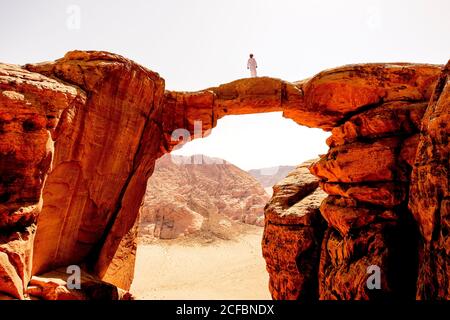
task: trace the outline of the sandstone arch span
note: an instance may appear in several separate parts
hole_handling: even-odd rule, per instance
[[[384,223],[379,223],[379,216],[395,225],[398,212],[405,212],[411,169],[414,163],[422,117],[444,66],[419,64],[372,64],[352,65],[325,71],[309,79],[293,83],[270,78],[243,79],[197,92],[164,92],[164,79],[157,74],[123,57],[105,52],[74,51],[53,62],[20,66],[0,65],[0,133],[3,137],[0,147],[2,177],[0,188],[2,197],[0,223],[6,235],[1,242],[0,271],[6,280],[0,283],[0,291],[23,299],[30,276],[71,264],[80,264],[102,279],[127,290],[132,281],[135,250],[136,220],[147,181],[153,170],[155,160],[172,149],[175,144],[169,137],[174,129],[183,128],[193,132],[194,121],[201,120],[204,132],[215,126],[219,118],[225,115],[279,111],[299,124],[331,131],[330,152],[311,168],[312,172],[322,180],[324,190],[330,194],[322,209],[322,213],[329,225],[324,242],[321,286],[322,298],[331,298],[325,294],[340,285],[328,280],[331,273],[345,280],[348,275],[343,270],[353,259],[332,262],[327,246],[337,241],[352,246],[346,239],[348,232],[366,227],[375,235],[383,234]],[[383,191],[381,199],[371,197],[375,190]],[[384,252],[390,247],[381,240],[379,249]],[[30,193],[23,189],[24,181],[28,182]]]

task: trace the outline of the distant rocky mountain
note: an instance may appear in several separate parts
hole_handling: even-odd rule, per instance
[[[269,195],[272,195],[272,187],[287,176],[290,172],[296,168],[295,166],[276,166],[274,167],[269,167],[249,170],[248,173],[258,180],[264,188]]]
[[[225,160],[198,155],[190,157],[167,155],[157,161],[154,172],[148,183],[146,193],[141,211],[140,239],[172,239],[199,232],[220,237],[228,237],[233,233],[239,231],[239,227],[242,223],[263,226],[264,222],[264,207],[268,200],[269,196],[259,182],[254,177]]]

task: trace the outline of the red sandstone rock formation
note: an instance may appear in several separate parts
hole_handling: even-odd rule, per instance
[[[418,148],[415,157],[409,193],[409,207],[417,222],[422,236],[421,241],[417,295],[417,299],[450,299],[450,217],[449,166],[450,160],[449,156],[450,116],[450,63],[448,63],[438,80],[422,122]]]
[[[53,141],[58,139],[72,113],[84,99],[84,95],[76,88],[67,85],[39,74],[30,72],[14,65],[0,64],[0,292],[6,293],[16,298],[24,298],[25,289],[31,277],[33,243],[37,217],[42,210],[42,190],[49,170],[51,166],[54,149]]]
[[[101,281],[95,277],[84,272],[81,273],[80,278],[80,288],[75,288],[69,289],[67,281],[68,274],[65,268],[57,269],[39,276],[33,276],[30,281],[27,290],[27,292],[32,299],[51,300],[132,300],[133,298],[131,294],[123,290],[105,282]]]
[[[333,131],[329,140],[330,152],[310,169],[320,179],[323,188],[330,196],[321,205],[321,212],[328,224],[322,243],[318,281],[320,299],[364,299],[409,296],[416,291],[416,266],[420,265],[417,298],[448,298],[448,191],[448,86],[446,73],[437,81],[443,66],[414,64],[372,64],[352,65],[325,71],[307,80],[295,83],[269,78],[245,79],[194,93],[164,91],[164,81],[156,74],[122,57],[108,53],[75,51],[54,62],[25,66],[0,65],[0,227],[0,292],[24,299],[33,261],[33,274],[40,274],[68,264],[81,264],[101,279],[127,289],[132,279],[136,241],[136,221],[148,178],[152,173],[155,160],[181,141],[172,139],[173,130],[183,128],[194,134],[196,121],[200,120],[204,136],[223,115],[279,111],[299,124]],[[284,262],[293,273],[291,281],[287,273],[282,274],[290,285],[271,283],[274,297],[308,298],[304,286],[311,271],[296,270],[281,249],[279,258],[268,254],[268,264],[283,269]],[[382,290],[369,292],[365,285],[367,264],[377,264],[382,270]],[[418,225],[423,246],[418,263],[415,242],[420,236],[414,229]],[[316,230],[307,218],[302,218],[303,230]],[[285,250],[304,251],[307,245],[301,244]],[[36,219],[37,229],[33,255],[31,249]],[[294,242],[302,239],[293,231]],[[266,241],[266,252],[274,251]],[[52,160],[52,141],[56,141]],[[300,285],[296,290],[291,283]],[[270,237],[275,240],[277,231]]]
[[[320,204],[326,195],[319,187],[319,180],[309,172],[308,168],[314,161],[309,161],[300,165],[295,169],[284,179],[273,186],[273,195],[265,209],[265,228],[262,243],[264,257],[267,263],[267,270],[270,276],[269,287],[273,298],[279,300],[312,300],[318,298],[317,273],[319,261],[321,244],[326,225],[319,211]]]
[[[164,81],[156,74],[122,57],[107,53],[74,51],[56,62],[26,66],[29,70],[53,77],[82,89],[86,94],[87,98],[85,103],[71,112],[70,119],[56,144],[55,160],[43,193],[45,201],[39,220],[39,227],[34,245],[33,273],[38,274],[62,266],[86,262],[102,278],[128,290],[133,273],[136,228],[133,228],[147,181],[152,172],[155,159],[160,155],[160,126]]]
[[[200,155],[189,157],[166,155],[156,162],[155,170],[147,185],[147,190],[141,212],[141,223],[142,237],[147,235],[163,239],[171,239],[197,232],[223,234],[232,233],[233,222],[241,222],[263,226],[264,220],[264,207],[269,197],[259,183],[246,172],[222,159],[215,159]]]
[[[407,205],[412,166],[417,162],[416,152],[419,141],[419,132],[422,118],[432,91],[433,86],[428,83],[428,89],[411,90],[398,95],[397,89],[376,104],[372,103],[350,117],[332,130],[332,135],[328,140],[330,151],[311,167],[311,172],[320,178],[322,187],[330,196],[321,204],[321,212],[328,224],[328,229],[323,240],[319,276],[319,294],[321,299],[342,299],[413,298],[415,294],[417,273],[417,246],[419,237]],[[368,266],[377,265],[381,271],[381,290],[369,290],[366,282],[368,275]],[[422,198],[422,194],[415,192],[409,194],[413,199]],[[445,183],[444,178],[435,184]],[[422,285],[419,278],[418,289]]]
[[[298,253],[283,256],[274,250],[264,253],[271,276],[270,288],[274,299],[314,299],[317,293],[304,288],[303,279],[313,279],[318,281],[320,299],[364,299],[413,298],[416,290],[418,234],[407,206],[412,165],[417,161],[416,154],[421,124],[436,78],[432,81],[418,81],[411,87],[395,84],[400,78],[407,82],[421,76],[413,70],[389,70],[381,76],[378,67],[367,66],[362,73],[356,72],[346,75],[348,68],[337,69],[322,73],[302,85],[306,97],[311,97],[309,103],[325,110],[346,111],[345,107],[352,106],[333,126],[332,135],[328,140],[330,151],[311,167],[311,172],[321,179],[320,185],[329,195],[322,203],[320,212],[329,225],[323,239],[319,236],[301,238],[300,243],[307,245],[313,238],[315,243],[322,243],[318,279],[314,278],[316,270],[302,270],[300,264],[296,265],[293,259]],[[438,242],[440,250],[436,260],[438,267],[426,265],[423,277],[429,279],[433,277],[444,280],[446,260],[444,237]],[[448,190],[448,185],[442,177],[427,183],[434,192],[432,211],[439,207],[438,202],[445,198],[445,192],[439,190]],[[381,290],[369,290],[367,285],[368,269],[372,264],[381,268]],[[266,226],[263,248],[267,251],[278,243],[278,237]],[[436,124],[435,131],[439,137],[434,144],[442,150],[443,137],[448,136],[448,127]],[[448,107],[442,106],[438,112],[443,124],[448,117]],[[448,153],[437,152],[438,163],[448,163]],[[266,223],[270,224],[270,205],[266,211]],[[435,296],[445,297],[437,288],[432,287]],[[296,241],[301,234],[297,232],[288,239]],[[415,191],[412,199],[421,199],[420,193]],[[437,170],[438,175],[447,175],[447,170]],[[290,209],[280,210],[279,216],[285,215]],[[285,233],[281,227],[278,236],[283,239]],[[422,284],[420,277],[417,287],[420,291]],[[308,222],[305,227],[312,227],[314,223]],[[431,258],[426,248],[425,257]],[[317,90],[317,95],[307,92]],[[292,266],[288,272],[284,271],[288,266]],[[341,81],[344,89],[339,91]],[[354,66],[353,71],[362,70]],[[321,83],[317,88],[313,83]],[[281,252],[290,252],[286,248]],[[444,281],[443,288],[448,288]]]

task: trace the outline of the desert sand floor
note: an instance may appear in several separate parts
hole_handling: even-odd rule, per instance
[[[219,240],[207,245],[160,241],[156,244],[138,246],[135,276],[131,291],[138,299],[271,299],[268,287],[268,275],[265,269],[265,262],[262,257],[261,248],[262,228],[255,228],[251,231],[233,240]]]

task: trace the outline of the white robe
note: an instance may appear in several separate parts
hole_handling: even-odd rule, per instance
[[[247,68],[250,69],[251,75],[251,77],[257,77],[257,73],[256,69],[257,67],[257,63],[255,59],[254,58],[250,58],[248,59]]]

